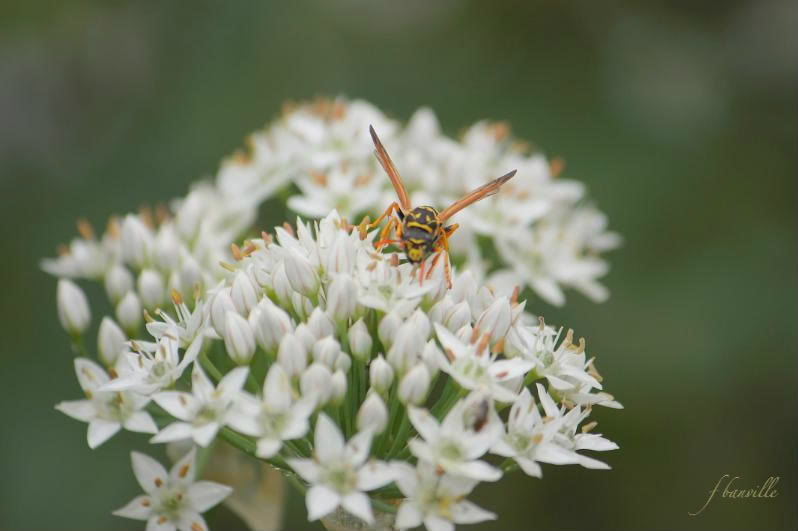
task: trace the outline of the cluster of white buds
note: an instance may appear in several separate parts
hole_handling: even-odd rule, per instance
[[[58,258],[42,262],[44,270],[58,277],[57,314],[78,353],[74,368],[86,399],[59,403],[57,409],[88,424],[88,445],[94,449],[122,429],[152,434],[151,443],[183,441],[206,452],[217,437],[283,471],[306,495],[308,518],[325,519],[343,511],[369,524],[388,513],[399,530],[423,524],[431,531],[497,517],[464,499],[480,481],[495,481],[515,469],[540,478],[542,463],[607,468],[606,464],[580,452],[612,450],[618,446],[592,431],[597,422],[587,420],[594,406],[621,407],[604,389],[593,359],[586,355],[585,342],[528,315],[518,293],[527,285],[553,304],[563,302],[562,286],[576,287],[597,300],[607,295],[596,279],[607,269],[597,254],[618,244],[599,211],[581,205],[582,186],[554,178],[557,171],[540,155],[530,155],[498,125],[476,124],[459,143],[441,135],[432,112],[421,109],[404,129],[367,103],[339,100],[292,108],[267,129],[252,135],[249,156],[236,155],[224,163],[215,182],[196,185],[186,197],[163,208],[113,219],[99,238],[85,221],[78,224],[80,234]],[[457,214],[460,230],[450,242],[455,265],[451,289],[440,266],[421,282],[418,270],[400,254],[374,251],[375,231],[364,236],[345,219],[380,213],[395,197],[373,156],[368,124],[379,131],[406,179],[414,204],[443,204],[511,167],[519,174],[497,194]],[[227,487],[198,480],[204,459],[195,462],[193,449],[168,474],[158,462],[134,452],[133,470],[145,493],[114,514],[148,521],[148,528],[206,530],[201,513],[230,494]],[[258,205],[293,183],[301,193],[288,201],[295,211],[321,220],[280,227],[250,239]],[[95,364],[83,339],[92,325],[88,301],[75,278],[102,282],[114,313],[102,318],[97,332]],[[475,239],[488,235],[502,264],[486,264]]]

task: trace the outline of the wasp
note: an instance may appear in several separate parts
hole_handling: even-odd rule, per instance
[[[440,212],[431,206],[422,206],[412,207],[405,187],[391,159],[372,126],[368,126],[375,148],[375,155],[390,179],[399,201],[395,201],[372,223],[368,216],[362,220],[359,226],[361,238],[365,238],[366,232],[376,227],[387,217],[389,221],[381,231],[378,240],[374,245],[378,250],[389,244],[396,244],[404,251],[409,262],[420,266],[419,283],[424,279],[426,261],[429,256],[434,255],[427,277],[429,277],[442,256],[445,255],[444,266],[447,285],[451,288],[451,278],[448,248],[448,240],[460,225],[456,224],[447,225],[447,221],[456,213],[479,200],[497,193],[503,184],[510,180],[517,172],[514,170],[488,183],[473,190]],[[390,238],[392,228],[396,238]]]

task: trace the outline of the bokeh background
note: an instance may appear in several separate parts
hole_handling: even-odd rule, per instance
[[[130,529],[144,526],[109,515],[138,492],[127,457],[132,445],[145,446],[146,437],[120,436],[93,452],[85,444],[85,426],[54,411],[55,402],[79,396],[67,339],[55,316],[54,280],[40,271],[37,261],[74,235],[74,220],[82,215],[101,227],[108,216],[184,194],[192,180],[213,175],[221,158],[242,145],[244,136],[278,115],[282,101],[340,94],[369,100],[402,120],[423,104],[433,108],[450,135],[483,117],[508,121],[517,135],[566,160],[566,175],[583,181],[626,243],[611,255],[610,300],[599,306],[572,292],[562,310],[533,299],[530,309],[585,336],[610,389],[627,409],[599,411],[600,431],[619,442],[621,450],[605,455],[613,471],[545,466],[543,480],[517,476],[479,488],[474,499],[501,515],[497,522],[472,529],[795,529],[798,442],[796,415],[796,64],[798,8],[789,0],[500,2],[459,1],[345,2],[3,2],[0,19],[0,346],[1,352],[0,529]],[[740,475],[739,485],[751,487],[779,475],[777,498],[715,501],[698,517],[692,517],[722,474]],[[304,519],[303,501],[292,494],[286,528],[321,529]],[[214,509],[208,519],[218,530],[242,525],[228,510]],[[283,221],[266,216],[264,226]]]

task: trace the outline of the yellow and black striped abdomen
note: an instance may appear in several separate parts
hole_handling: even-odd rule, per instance
[[[414,263],[423,261],[428,255],[432,253],[439,237],[440,225],[438,218],[438,212],[431,206],[418,206],[405,215],[403,222],[402,238],[408,260]]]

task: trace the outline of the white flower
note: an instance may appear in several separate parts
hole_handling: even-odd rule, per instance
[[[138,216],[130,214],[125,217],[122,223],[121,230],[121,245],[122,255],[125,261],[136,268],[140,269],[146,266],[150,259],[151,250],[154,236],[152,232],[141,220]]]
[[[59,319],[64,329],[71,335],[79,335],[83,333],[88,326],[90,321],[90,313],[88,301],[82,289],[73,282],[66,279],[59,279],[57,287],[57,306]]]
[[[428,531],[454,531],[454,524],[467,524],[496,519],[496,515],[479,507],[463,498],[473,490],[478,481],[448,474],[439,475],[431,464],[420,460],[417,466],[413,467],[403,462],[393,462],[392,466],[396,483],[406,498],[401,504],[397,512],[395,526],[399,529],[415,528],[423,523]]]
[[[590,436],[585,438],[575,434],[576,426],[586,415],[578,408],[573,408],[565,414],[557,407],[543,387],[537,383],[537,391],[545,417],[541,415],[528,389],[523,389],[519,398],[512,406],[507,425],[507,433],[490,448],[492,453],[512,458],[516,461],[524,472],[531,476],[542,477],[542,471],[539,462],[561,465],[566,464],[580,464],[589,468],[609,468],[606,464],[591,458],[578,454],[576,449],[610,450],[618,447],[600,436]]]
[[[350,317],[354,314],[357,307],[357,297],[358,285],[352,277],[346,274],[338,274],[332,280],[327,289],[327,311],[334,317],[336,321],[346,323]]]
[[[356,420],[358,431],[364,431],[369,428],[375,434],[379,434],[383,432],[387,424],[388,418],[388,411],[383,401],[380,397],[379,393],[371,391],[362,404],[358,412]]]
[[[75,419],[89,423],[87,438],[90,448],[95,448],[107,440],[123,428],[134,432],[151,433],[157,432],[157,428],[150,415],[142,409],[150,402],[149,398],[130,391],[114,392],[100,390],[110,379],[106,372],[97,364],[87,358],[76,358],[74,362],[75,370],[79,383],[88,398],[84,400],[60,402],[55,408]]]
[[[256,317],[252,327],[258,344],[267,352],[275,352],[280,344],[284,336],[294,330],[294,327],[288,313],[276,305],[269,299],[264,297],[258,305],[253,313]],[[251,322],[254,315],[250,315]]]
[[[105,316],[102,320],[98,332],[98,352],[101,359],[106,366],[113,366],[120,355],[127,350],[126,344],[127,340],[126,336],[119,326],[114,322],[112,318]]]
[[[374,519],[369,499],[364,493],[390,483],[393,477],[388,465],[378,461],[367,462],[372,436],[371,431],[363,431],[354,436],[345,445],[343,436],[338,428],[328,416],[322,413],[317,419],[314,440],[315,455],[313,459],[287,459],[289,465],[304,479],[311,485],[307,492],[306,501],[309,521],[316,520],[330,513],[340,505],[351,514],[368,523],[372,523]]]
[[[406,373],[400,382],[398,394],[402,403],[416,405],[420,405],[425,401],[430,385],[430,374],[425,364],[417,364]]]
[[[125,330],[132,336],[136,333],[141,322],[142,316],[142,311],[141,304],[137,296],[134,292],[130,291],[125,294],[117,305],[116,310],[116,316],[118,321]]]
[[[419,459],[433,464],[448,473],[482,481],[497,481],[502,475],[500,470],[478,459],[488,451],[500,435],[495,429],[488,429],[474,424],[468,401],[460,400],[450,409],[441,425],[425,408],[408,407],[408,415],[413,425],[423,440],[415,439],[409,441],[410,450]],[[491,413],[487,410],[486,415]]]
[[[138,291],[141,301],[146,308],[153,309],[159,306],[163,301],[165,297],[165,288],[163,278],[159,272],[153,269],[143,269],[139,275],[137,283]]]
[[[283,336],[280,342],[277,355],[277,361],[285,370],[290,377],[295,378],[300,377],[307,366],[307,355],[306,348],[298,338],[293,333],[288,333]]]
[[[225,337],[225,332],[228,312],[238,312],[230,295],[230,288],[220,288],[215,293],[210,303],[210,320],[213,327],[220,337]]]
[[[256,349],[255,337],[252,328],[247,320],[237,313],[229,310],[226,315],[226,323],[223,337],[228,355],[237,365],[246,365],[251,361]]]
[[[332,390],[332,373],[328,367],[321,363],[314,362],[303,372],[300,378],[300,387],[303,397],[307,397],[313,400],[317,409],[323,406],[330,400]]]
[[[134,283],[134,279],[132,274],[127,268],[120,264],[115,264],[105,273],[104,282],[105,289],[108,296],[112,303],[116,304],[127,292],[133,289]]]
[[[164,428],[151,439],[154,443],[169,442],[191,438],[200,446],[208,446],[220,429],[229,423],[234,414],[233,410],[235,401],[247,378],[248,368],[244,367],[234,368],[221,379],[215,388],[198,364],[194,364],[192,375],[192,392],[166,391],[153,394],[152,399],[167,412],[179,419]]]
[[[168,474],[162,465],[147,455],[136,452],[130,453],[134,473],[145,494],[135,498],[124,507],[114,511],[113,515],[138,520],[147,520],[147,530],[170,531],[207,531],[208,527],[201,514],[219,503],[233,491],[230,487],[210,481],[195,481],[195,452],[192,448],[183,458],[176,462]]]
[[[234,306],[239,314],[246,315],[258,304],[258,296],[256,292],[255,287],[247,274],[242,271],[238,271],[235,275],[231,288],[230,295]]]
[[[370,359],[373,341],[367,327],[361,318],[352,325],[348,331],[348,339],[351,352],[356,359],[362,362],[366,362]]]
[[[160,310],[156,311],[157,315],[164,321],[154,321],[147,323],[146,329],[154,338],[159,339],[166,333],[177,332],[181,348],[186,348],[199,337],[217,337],[209,322],[210,316],[205,301],[200,300],[195,303],[194,310],[191,311],[179,295],[173,291],[173,300],[177,320]]]
[[[296,248],[288,248],[285,254],[285,271],[288,281],[293,289],[309,297],[315,296],[319,285],[319,279],[309,259]]]
[[[105,384],[101,390],[109,391],[130,390],[149,395],[156,391],[172,385],[182,374],[186,367],[196,359],[202,345],[203,337],[199,337],[190,344],[184,353],[182,361],[179,356],[179,342],[176,329],[163,335],[157,343],[131,342],[136,350],[125,352],[123,356],[123,362],[118,366],[119,377]]]
[[[313,402],[306,400],[293,401],[291,384],[285,372],[279,364],[273,364],[270,368],[264,383],[262,400],[245,393],[239,399],[236,412],[230,416],[230,426],[242,433],[257,438],[256,456],[263,458],[271,458],[279,452],[283,441],[304,437],[309,427],[308,419],[313,410]]]
[[[369,365],[369,379],[372,386],[376,390],[383,395],[387,393],[393,382],[394,376],[394,372],[390,365],[385,360],[382,355],[378,355]]]
[[[459,384],[467,389],[476,390],[484,390],[495,400],[503,402],[512,402],[516,399],[517,395],[501,384],[525,374],[533,367],[534,363],[517,358],[497,360],[495,355],[487,351],[487,346],[481,342],[466,344],[453,335],[449,330],[435,322],[435,329],[439,340],[448,356],[441,356],[440,369],[455,379]]]

